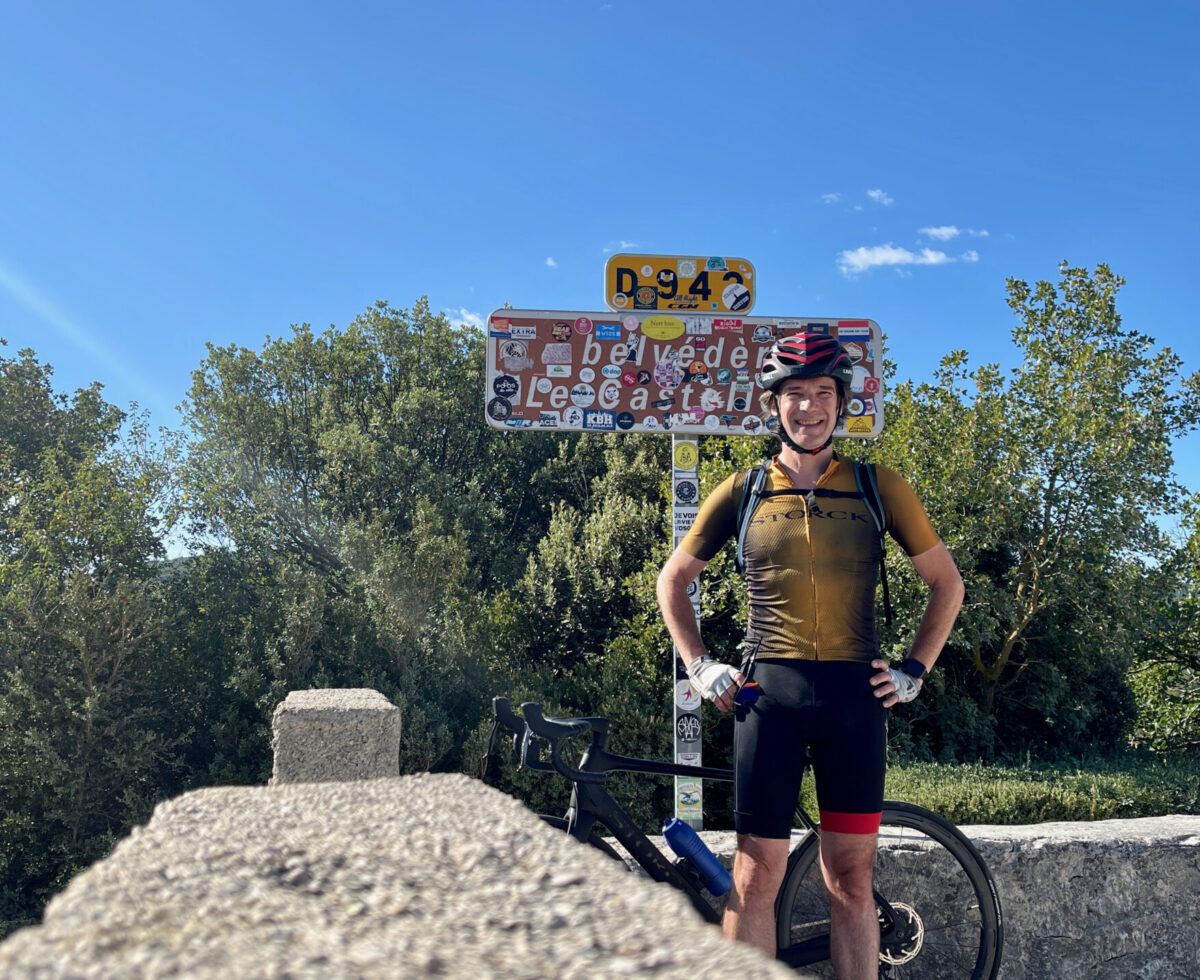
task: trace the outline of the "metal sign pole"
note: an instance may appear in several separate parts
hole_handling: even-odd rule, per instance
[[[702,698],[688,677],[677,647],[673,646],[674,683],[673,690],[675,762],[679,764],[698,766],[702,765],[701,718]],[[673,485],[672,506],[673,543],[676,548],[690,528],[697,514],[699,497],[698,471],[699,453],[697,436],[672,434]],[[703,789],[701,780],[684,777],[675,777],[675,816],[698,830],[703,828]],[[700,618],[700,583],[697,577],[687,588],[697,622]]]

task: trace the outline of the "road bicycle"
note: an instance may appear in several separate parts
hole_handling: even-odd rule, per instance
[[[1003,938],[1003,918],[997,890],[987,866],[969,839],[944,817],[910,803],[885,801],[873,880],[881,934],[880,977],[963,978],[990,980],[999,973]],[[485,762],[492,755],[501,727],[513,732],[512,755],[519,768],[560,774],[571,783],[571,800],[564,816],[542,816],[545,821],[617,859],[623,860],[601,830],[606,830],[653,880],[670,884],[683,892],[706,921],[718,923],[721,915],[700,871],[688,858],[667,859],[606,790],[607,774],[618,771],[730,781],[731,770],[626,757],[607,750],[613,725],[601,717],[547,718],[538,703],[524,703],[518,717],[507,698],[494,698],[494,719]],[[792,849],[776,903],[778,959],[794,967],[806,966],[821,976],[832,976],[829,958],[829,901],[818,862],[819,826],[802,806],[797,806],[798,841]],[[586,736],[590,737],[574,765],[564,756],[568,741]]]

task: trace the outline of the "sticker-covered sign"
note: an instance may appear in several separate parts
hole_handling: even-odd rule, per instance
[[[754,266],[743,258],[712,256],[680,256],[617,254],[609,257],[605,267],[605,302],[614,311],[658,310],[748,314],[755,304]]]
[[[493,312],[488,323],[485,418],[492,427],[611,432],[670,432],[674,434],[757,435],[778,430],[777,420],[762,411],[759,378],[762,361],[776,339],[808,330],[837,338],[851,356],[853,367],[846,418],[834,435],[867,438],[879,435],[883,428],[882,333],[874,320],[747,317],[705,313],[674,314],[650,311],[615,313],[536,311],[504,309]],[[687,450],[676,448],[675,468],[683,471],[695,465]]]

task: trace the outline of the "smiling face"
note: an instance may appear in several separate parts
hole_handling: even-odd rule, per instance
[[[840,404],[837,382],[830,376],[806,379],[788,378],[777,390],[778,417],[793,440],[805,449],[814,449],[821,446],[832,434],[838,423]]]

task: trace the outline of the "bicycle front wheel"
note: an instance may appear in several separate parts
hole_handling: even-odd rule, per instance
[[[1002,947],[1003,925],[1001,909],[993,878],[975,847],[953,824],[933,812],[911,804],[885,801],[875,862],[874,881],[881,923],[880,977],[966,978],[992,980],[998,975]],[[828,957],[829,901],[820,868],[817,837],[811,834],[791,855],[777,904],[777,938],[780,958],[795,965],[814,964]],[[817,975],[833,977],[832,968],[826,962],[815,968]]]

